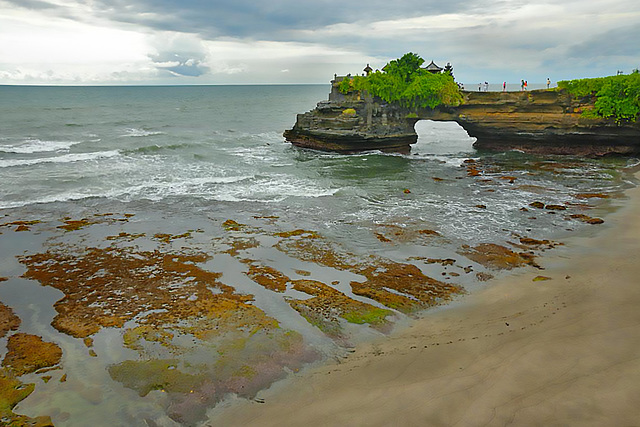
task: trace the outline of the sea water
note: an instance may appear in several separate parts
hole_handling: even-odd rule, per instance
[[[280,231],[310,230],[354,254],[414,263],[426,274],[463,286],[470,291],[480,285],[473,274],[456,276],[446,274],[441,265],[416,262],[421,257],[460,259],[459,248],[484,243],[507,245],[521,237],[561,241],[564,236],[595,227],[566,217],[571,212],[606,218],[607,212],[621,202],[619,192],[633,183],[627,171],[637,161],[625,158],[590,159],[533,155],[515,151],[499,153],[475,151],[472,138],[456,123],[418,122],[419,139],[408,155],[373,151],[349,155],[298,149],[285,142],[281,133],[295,123],[297,113],[308,111],[328,96],[329,85],[279,86],[101,87],[0,87],[0,225],[21,221],[38,221],[38,232],[16,233],[9,224],[0,228],[0,278],[0,301],[13,308],[22,320],[21,331],[36,334],[64,349],[63,368],[71,372],[68,383],[52,382],[45,384],[33,374],[26,379],[37,383],[36,391],[15,410],[31,416],[50,414],[58,425],[100,425],[108,416],[112,425],[177,424],[165,415],[161,397],[143,399],[108,377],[108,365],[141,356],[123,347],[121,330],[105,328],[94,337],[98,358],[88,357],[81,341],[56,331],[50,324],[56,313],[52,305],[65,295],[22,276],[26,268],[18,260],[21,256],[44,252],[54,245],[105,246],[105,239],[124,231],[130,235],[178,234],[199,230],[198,234],[171,243],[173,249],[190,249],[212,254],[204,268],[222,274],[221,280],[243,294],[254,295],[254,304],[285,327],[300,332],[308,344],[327,357],[341,348],[290,309],[282,298],[248,280],[241,264],[218,250],[220,224],[227,220],[256,227],[266,218]],[[352,274],[308,265],[292,265],[292,260],[269,247],[269,236],[262,236],[262,247],[250,255],[294,277],[303,266],[314,277],[353,297],[348,284]],[[62,232],[58,227],[66,219],[95,218],[102,215],[126,215],[128,222],[97,225],[84,231]],[[432,229],[440,237],[426,242],[381,240],[380,235],[390,229]],[[532,209],[531,202],[567,206],[567,213]],[[363,327],[352,334],[353,343],[381,333]],[[479,165],[480,176],[470,176],[470,164]],[[140,242],[141,249],[154,249],[149,242]],[[478,272],[482,267],[467,260],[459,264],[472,264]],[[398,323],[411,320],[398,314]],[[602,197],[580,197],[588,192]],[[0,341],[1,351],[5,350],[6,338]]]

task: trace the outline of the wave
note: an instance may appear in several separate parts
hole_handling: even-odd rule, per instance
[[[341,188],[320,188],[312,184],[301,181],[291,182],[286,179],[261,179],[258,177],[257,181],[252,181],[249,185],[229,188],[224,188],[214,194],[207,196],[221,201],[242,202],[281,202],[291,197],[312,198],[316,198],[332,196],[339,192]]]
[[[150,131],[145,129],[139,128],[129,128],[125,130],[126,134],[120,136],[125,137],[145,137],[159,135],[163,135],[167,134],[165,132],[155,131]]]
[[[141,147],[134,149],[124,151],[125,154],[152,154],[167,150],[179,150],[192,148],[202,146],[202,144],[196,143],[182,143],[178,144],[162,145],[155,144]]]
[[[212,192],[212,186],[217,186],[221,184],[234,184],[253,179],[254,175],[242,175],[238,176],[218,177],[197,177],[180,181],[164,182],[154,182],[135,185],[128,185],[124,188],[112,190],[110,193],[103,195],[106,197],[131,199],[129,198],[142,198],[157,201],[168,197],[179,196],[185,196],[208,197]]]
[[[413,159],[424,160],[431,160],[450,167],[458,168],[465,165],[465,161],[469,159],[478,160],[478,157],[466,156],[451,156],[428,154],[418,154],[413,157]]]
[[[101,195],[84,194],[77,192],[68,193],[53,195],[32,200],[26,200],[11,202],[6,202],[4,201],[0,202],[0,209],[5,209],[18,208],[31,205],[64,202],[78,201],[102,197]]]
[[[224,202],[239,202],[268,203],[279,202],[291,197],[315,198],[335,195],[340,189],[325,189],[302,185],[287,184],[282,182],[273,184],[265,189],[265,182],[255,182],[256,176],[249,175],[222,177],[196,177],[180,181],[164,182],[153,182],[134,185],[124,184],[108,190],[88,193],[82,190],[77,190],[67,193],[49,196],[34,200],[9,203],[0,206],[4,208],[46,203],[82,200],[92,198],[103,198],[127,201],[144,199],[152,201],[159,201],[175,197],[189,196],[207,200],[214,200]]]
[[[30,166],[51,163],[68,163],[97,160],[114,157],[120,155],[119,150],[113,150],[111,151],[89,153],[85,153],[69,154],[61,156],[32,159],[0,160],[0,168],[23,166]]]
[[[29,200],[13,201],[0,201],[0,209],[16,208],[31,205],[85,200],[101,198],[128,201],[136,199],[144,199],[154,201],[160,201],[166,198],[178,196],[193,196],[205,198],[211,194],[210,185],[225,184],[231,184],[254,178],[252,176],[232,176],[228,177],[216,177],[196,178],[179,182],[168,182],[148,183],[136,185],[130,185],[126,184],[102,191],[98,189],[89,189],[85,188],[57,194],[43,196]]]
[[[54,141],[35,139],[28,139],[18,145],[0,145],[0,152],[23,154],[28,154],[44,152],[52,152],[66,150],[70,149],[72,146],[83,143],[80,141]]]

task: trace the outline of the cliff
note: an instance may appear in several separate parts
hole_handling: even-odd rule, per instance
[[[585,118],[580,113],[585,109],[591,108],[595,100],[591,98],[576,99],[563,90],[546,90],[515,92],[464,92],[464,103],[457,107],[442,107],[414,111],[357,93],[351,93],[346,96],[338,93],[335,80],[328,101],[320,102],[314,110],[298,115],[296,123],[292,129],[284,132],[287,141],[297,146],[329,151],[350,152],[374,150],[407,152],[418,139],[413,125],[419,120],[454,121],[461,125],[471,137],[476,137],[475,148],[506,151],[516,149],[529,152],[599,156],[610,154],[640,155],[640,122],[617,124],[614,120]]]
[[[591,98],[575,99],[563,90],[540,90],[527,92],[470,92],[465,94],[465,103],[451,111],[451,119],[459,123],[470,136],[478,138],[474,146],[482,149],[505,150],[518,149],[529,152],[560,154],[599,155],[614,154],[640,154],[640,122],[618,124],[612,119],[589,119],[582,116],[582,111],[592,107],[595,100]],[[430,112],[424,112],[423,117],[428,118]]]
[[[352,94],[346,97],[338,93],[334,85],[329,101],[319,102],[314,110],[297,116],[297,120],[293,129],[283,132],[287,141],[297,146],[327,151],[352,152],[371,150],[394,151],[404,152],[410,150],[410,144],[417,143],[417,135],[414,129],[415,120],[407,118],[409,111],[398,106],[386,104],[370,97],[361,98],[359,94]]]

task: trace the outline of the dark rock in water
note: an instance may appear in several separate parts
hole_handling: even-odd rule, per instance
[[[612,119],[595,119],[583,117],[581,113],[593,107],[595,99],[591,97],[576,99],[563,90],[545,90],[518,92],[464,92],[464,102],[459,106],[412,110],[384,102],[365,93],[355,92],[344,95],[337,90],[338,81],[333,81],[329,101],[320,102],[314,110],[299,115],[293,128],[283,133],[287,141],[299,147],[346,153],[371,150],[408,152],[418,138],[413,125],[419,120],[454,121],[464,128],[470,136],[476,138],[475,148],[503,151],[514,150],[546,154],[571,154],[593,156],[600,156],[612,154],[640,155],[640,122],[629,122],[617,123]]]
[[[537,201],[530,203],[530,206],[539,209],[543,209],[545,208],[545,204],[541,202]]]
[[[401,152],[409,152],[411,144],[416,143],[418,138],[414,128],[415,120],[407,120],[408,110],[387,105],[383,106],[370,100],[356,100],[354,101],[333,101],[319,103],[316,109],[304,114],[299,114],[295,126],[290,130],[285,131],[284,135],[287,141],[297,146],[325,151],[335,151],[349,153],[362,151],[375,150]]]
[[[545,206],[545,209],[550,210],[565,210],[567,209],[566,206],[560,205],[554,205],[550,204]]]

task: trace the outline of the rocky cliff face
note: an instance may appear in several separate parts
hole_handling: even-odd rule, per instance
[[[368,97],[363,98],[357,93],[344,96],[336,92],[335,85],[328,101],[320,102],[314,110],[299,115],[293,128],[284,132],[285,139],[296,146],[328,151],[351,152],[370,150],[395,151],[407,152],[418,139],[413,126],[418,120],[425,119],[439,121],[456,121],[473,137],[477,139],[474,145],[478,149],[505,150],[517,149],[530,152],[559,154],[600,155],[615,154],[640,155],[640,122],[617,124],[613,120],[597,119],[587,119],[581,116],[582,111],[593,106],[593,98],[575,99],[564,91],[550,90],[515,92],[465,92],[465,102],[460,106],[412,111]]]
[[[403,109],[366,100],[347,99],[339,101],[327,101],[318,103],[315,109],[304,114],[299,114],[293,129],[285,131],[284,135],[286,140],[297,146],[327,151],[337,151],[347,153],[370,150],[395,151],[409,151],[410,144],[417,143],[417,135],[414,129],[415,120],[407,120],[408,112]]]
[[[584,118],[581,114],[584,109],[591,108],[595,100],[590,98],[578,99],[572,97],[564,91],[552,90],[541,90],[528,92],[470,92],[465,94],[465,103],[457,108],[450,110],[448,119],[456,121],[472,136],[477,138],[475,148],[499,150],[519,149],[528,152],[589,155],[624,154],[640,155],[640,122],[617,125],[614,120]],[[429,113],[438,116],[437,112],[424,111],[420,116],[428,119]]]

